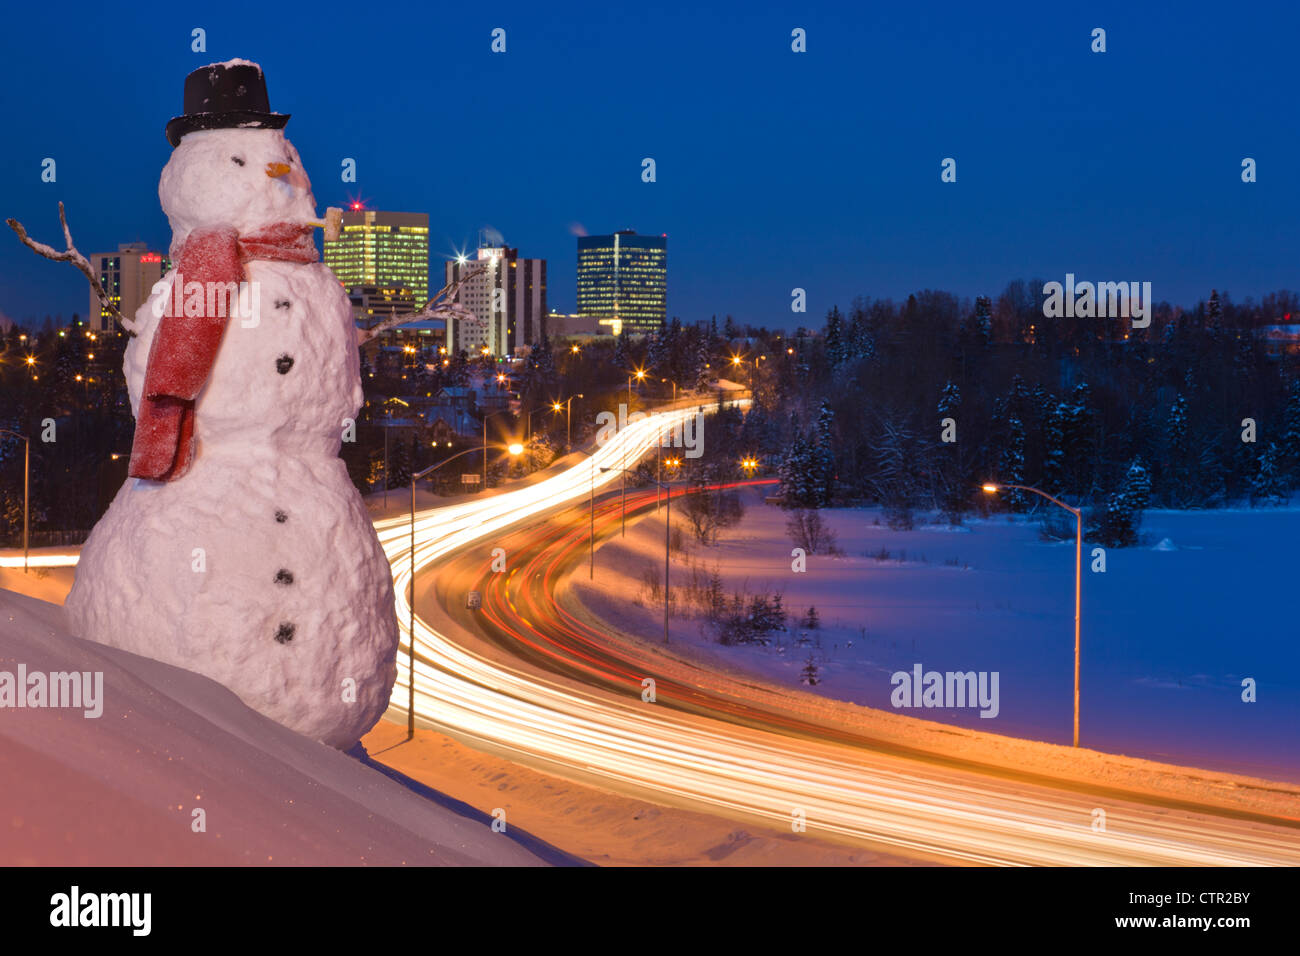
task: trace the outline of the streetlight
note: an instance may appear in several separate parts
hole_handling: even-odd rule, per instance
[[[732,366],[749,365],[750,390],[752,398],[754,390],[754,375],[760,361],[768,359],[766,355],[761,355],[754,358],[752,365],[739,355],[732,355]]]
[[[410,543],[409,547],[411,582],[410,581],[408,648],[408,741],[414,737],[414,627],[415,613],[414,609],[416,568],[415,561],[415,491],[416,481],[425,477],[440,467],[458,458],[479,450],[471,447],[455,454],[420,471],[412,474],[410,488]],[[518,443],[493,446],[505,448],[513,457],[523,452],[523,446]],[[486,457],[486,444],[483,451]]]
[[[557,413],[563,405],[566,410],[566,451],[571,447],[571,403],[574,398],[582,398],[586,397],[581,393],[571,396],[563,402],[555,402],[552,406]]]
[[[385,401],[383,405],[384,421],[382,425],[384,429],[384,488],[383,507],[387,508],[387,492],[389,484],[389,428],[402,426],[392,426],[391,419],[390,405],[395,402],[409,408],[409,404],[399,398],[394,397]]]
[[[28,573],[29,547],[29,515],[30,441],[28,437],[17,432],[6,429],[0,429],[0,434],[7,434],[23,440],[25,444],[24,467],[24,511],[23,534],[24,562],[24,573]]]
[[[1073,728],[1073,747],[1079,747],[1080,671],[1081,594],[1082,522],[1082,509],[1072,507],[1053,496],[1033,487],[1017,484],[995,483],[984,483],[981,488],[985,493],[993,494],[1006,489],[1016,489],[1031,492],[1048,500],[1074,515],[1076,519],[1075,617]]]
[[[625,536],[626,528],[626,440],[623,441],[621,474],[622,486],[622,527],[621,534]],[[627,407],[629,416],[631,412],[631,394],[632,378],[635,377],[639,382],[644,380],[647,374],[644,369],[638,369],[634,376],[629,374],[628,383],[628,396]]]
[[[532,430],[531,419],[536,415],[548,411],[558,412],[558,405],[553,404],[536,409],[526,415],[527,435],[527,439],[530,443],[532,439]]]
[[[483,420],[483,441],[482,445],[483,459],[483,478],[482,489],[485,493],[487,486],[487,450],[488,446],[487,437],[487,421],[494,416],[508,412],[510,409],[500,409],[485,414]]]
[[[664,643],[669,644],[669,600],[670,578],[670,541],[671,519],[671,491],[669,485],[655,481],[655,484],[662,488],[665,493],[665,566],[664,595]],[[612,469],[606,467],[601,467],[601,472],[607,472]]]
[[[589,543],[589,580],[594,580],[594,479],[596,471],[594,460],[591,461],[589,510],[590,520]],[[591,455],[594,459],[594,450]]]

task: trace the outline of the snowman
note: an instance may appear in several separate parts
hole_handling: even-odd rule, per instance
[[[204,674],[229,688],[251,707],[298,732],[341,749],[353,745],[384,714],[395,680],[398,637],[391,572],[363,503],[337,453],[362,402],[356,334],[348,299],[314,246],[315,202],[299,155],[282,132],[289,115],[271,113],[261,68],[245,60],[200,67],[185,80],[184,112],[165,129],[174,150],[162,173],[158,195],[172,228],[172,270],[137,313],[123,366],[136,425],[129,476],[84,546],[66,608],[74,634]]]

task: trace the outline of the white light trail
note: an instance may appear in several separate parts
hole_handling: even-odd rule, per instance
[[[677,805],[756,817],[782,828],[790,825],[794,811],[803,810],[808,831],[976,863],[1084,865],[1201,865],[1300,864],[1300,842],[1293,831],[1219,817],[1192,817],[1136,804],[1108,805],[1106,831],[1093,831],[1091,810],[1102,798],[948,771],[911,761],[734,725],[570,686],[484,657],[456,644],[416,616],[416,717],[421,726],[440,729],[535,765],[560,768],[574,775]],[[416,513],[416,572],[457,549],[501,533],[517,523],[590,494],[593,468],[618,466],[625,452],[630,463],[654,447],[658,428],[694,411],[675,411],[629,425],[589,459],[538,484],[492,497]],[[409,519],[395,518],[376,524],[395,577],[398,620],[405,626],[410,617],[406,597],[410,581]],[[404,649],[390,717],[405,719],[407,694]],[[597,487],[619,479],[618,470],[594,474]]]

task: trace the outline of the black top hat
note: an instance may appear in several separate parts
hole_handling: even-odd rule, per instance
[[[191,72],[185,80],[182,115],[171,119],[166,127],[166,137],[174,149],[186,133],[201,130],[227,128],[260,128],[279,129],[285,126],[290,116],[271,112],[265,81],[260,66],[245,61],[207,65]]]

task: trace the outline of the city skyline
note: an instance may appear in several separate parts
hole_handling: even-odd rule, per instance
[[[74,237],[84,251],[136,240],[164,248],[169,230],[156,202],[157,177],[170,152],[162,127],[180,111],[182,78],[196,66],[238,55],[264,67],[273,109],[295,115],[285,130],[304,158],[320,208],[360,201],[373,208],[422,209],[431,216],[430,254],[442,259],[468,249],[481,228],[553,264],[551,297],[562,312],[574,308],[573,236],[628,228],[673,239],[674,279],[668,312],[689,322],[730,313],[740,321],[786,328],[815,324],[831,305],[846,306],[856,294],[899,299],[924,288],[996,296],[1012,279],[1057,278],[1067,273],[1152,283],[1155,298],[1188,307],[1216,288],[1239,301],[1296,285],[1286,240],[1300,200],[1286,185],[1298,135],[1284,123],[1283,76],[1295,11],[1261,11],[1248,22],[1222,22],[1209,7],[1188,6],[1174,22],[1155,12],[1102,4],[1084,14],[1052,10],[988,20],[980,11],[878,12],[760,6],[741,24],[720,11],[618,13],[591,3],[554,15],[510,3],[484,17],[449,25],[415,10],[406,29],[438,37],[444,77],[475,76],[453,115],[458,140],[480,144],[473,151],[445,146],[440,124],[417,123],[440,82],[415,64],[391,63],[382,76],[322,70],[318,50],[338,47],[338,28],[326,5],[308,22],[288,11],[260,11],[254,32],[236,11],[214,11],[201,26],[182,12],[127,9],[101,32],[71,32],[64,69],[52,75],[26,36],[60,32],[57,10],[24,7],[1,43],[14,74],[41,76],[8,111],[12,147],[0,159],[6,212],[45,238],[58,231],[56,201],[65,200]],[[85,290],[51,263],[29,263],[13,238],[0,245],[1,311],[19,321],[84,311]],[[112,149],[104,150],[102,123],[75,123],[79,97],[106,80],[97,53],[107,46],[151,52],[113,59]],[[526,87],[534,100],[502,137],[494,90]],[[347,40],[358,48],[385,43],[392,25],[361,23]],[[1091,53],[1090,32],[1107,29],[1108,51]],[[491,53],[491,29],[507,30],[506,53]],[[794,288],[807,291],[807,313],[790,312]],[[591,82],[636,63],[620,85]],[[791,30],[806,30],[807,53],[791,51]],[[956,159],[956,182],[941,181],[943,159]],[[1257,182],[1241,182],[1246,157],[1257,161]],[[46,158],[58,163],[55,184],[40,180]],[[206,29],[206,50],[190,50],[194,27]],[[340,178],[345,159],[356,160],[356,182]],[[643,182],[644,159],[655,159],[655,182]],[[727,79],[741,73],[750,78],[743,92]]]

